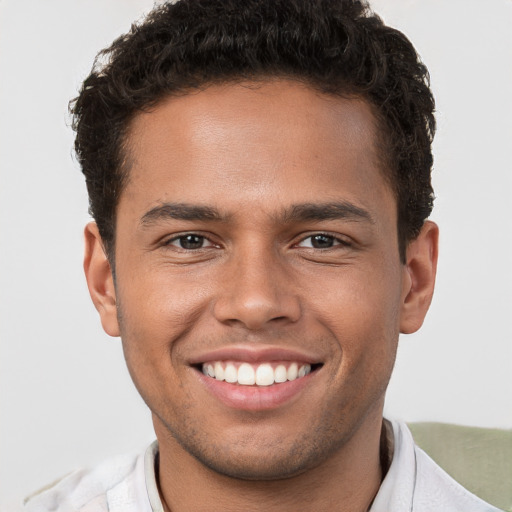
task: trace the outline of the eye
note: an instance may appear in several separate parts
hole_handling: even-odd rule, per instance
[[[177,248],[187,250],[196,250],[214,246],[215,245],[204,236],[191,233],[189,233],[174,238],[168,241],[166,245],[177,247]]]
[[[351,244],[334,236],[320,233],[318,234],[312,235],[302,240],[298,245],[300,247],[312,248],[317,249],[328,249],[338,245],[347,246]]]

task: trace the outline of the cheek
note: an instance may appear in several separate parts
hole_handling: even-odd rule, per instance
[[[120,286],[118,292],[118,311],[123,350],[127,366],[132,379],[141,396],[151,410],[167,410],[168,414],[175,414],[183,400],[194,403],[194,397],[188,396],[189,391],[183,386],[183,358],[180,354],[180,347],[197,320],[198,311],[202,309],[201,295],[193,294],[164,279],[153,280],[146,275],[144,279],[132,279],[127,287]]]
[[[327,324],[336,325],[338,329],[354,336],[358,333],[379,331],[386,332],[392,331],[398,333],[399,315],[402,290],[401,283],[401,276],[398,265],[368,265],[338,269],[334,272],[327,271],[325,276],[321,276],[319,272],[304,282],[314,283],[305,289],[304,298],[306,296],[311,308],[318,317],[323,319]]]
[[[376,275],[370,268],[365,272],[356,271],[348,272],[336,279],[331,280],[332,285],[319,298],[314,307],[316,316],[323,325],[334,334],[342,354],[340,373],[347,375],[359,371],[370,379],[372,374],[380,374],[390,372],[394,362],[399,333],[399,321],[401,290],[397,268],[390,267]]]
[[[156,333],[161,332],[170,334],[185,327],[192,321],[207,299],[209,289],[201,283],[187,276],[183,277],[178,277],[171,272],[163,270],[142,273],[134,277],[129,277],[119,281],[117,292],[121,307],[121,320],[133,329],[141,330],[140,335],[146,330]],[[128,286],[123,286],[124,282]]]
[[[181,284],[180,280],[163,273],[146,273],[125,281],[119,276],[117,289],[118,313],[123,348],[130,372],[153,374],[168,373],[169,366],[178,366],[180,362],[179,351],[181,341],[197,322],[205,308],[208,294],[204,288],[189,284]]]

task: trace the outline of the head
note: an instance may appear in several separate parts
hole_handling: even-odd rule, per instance
[[[102,55],[108,62],[94,69],[74,105],[77,151],[86,176],[96,225],[87,227],[85,268],[91,294],[107,334],[121,335],[128,368],[139,391],[151,409],[163,456],[172,449],[223,475],[254,480],[282,479],[317,468],[344,450],[342,461],[353,460],[354,442],[366,462],[377,447],[385,391],[393,367],[399,332],[412,332],[421,326],[433,293],[438,229],[426,220],[433,200],[430,180],[433,101],[426,82],[426,71],[404,35],[385,26],[360,2],[277,0],[242,2],[185,0],[160,7]],[[289,380],[267,386],[265,379],[276,380],[284,368]],[[294,374],[295,366],[304,370],[298,379]],[[249,384],[262,372],[264,381]],[[235,371],[237,383],[225,376]]]
[[[430,176],[432,164],[431,143],[435,128],[434,101],[428,85],[428,71],[420,61],[412,45],[402,33],[383,24],[364,1],[252,0],[241,3],[237,1],[186,0],[156,8],[142,23],[133,25],[129,33],[119,38],[108,48],[99,53],[92,72],[84,82],[80,95],[71,104],[76,133],[75,149],[87,183],[91,213],[97,224],[110,260],[114,261],[115,230],[117,205],[129,174],[130,160],[126,137],[131,121],[139,113],[150,109],[165,97],[189,94],[216,84],[284,78],[299,82],[328,95],[363,99],[371,106],[377,125],[379,156],[382,160],[382,171],[393,190],[397,201],[397,223],[399,250],[403,262],[407,243],[416,237],[433,207],[433,193]]]

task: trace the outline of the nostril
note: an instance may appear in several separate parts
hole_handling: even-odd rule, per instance
[[[223,323],[232,325],[241,324],[251,330],[259,330],[270,323],[275,324],[295,323],[301,316],[301,308],[299,299],[295,294],[291,293],[288,286],[278,283],[267,276],[266,280],[271,282],[258,283],[248,278],[244,280],[238,280],[217,297],[213,305],[213,313],[217,320]]]

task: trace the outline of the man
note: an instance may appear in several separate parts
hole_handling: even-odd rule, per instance
[[[295,0],[228,1],[183,0],[157,9],[103,53],[72,106],[77,134],[76,149],[86,179],[94,222],[86,227],[85,271],[91,296],[107,334],[121,337],[129,372],[152,413],[157,441],[140,457],[113,459],[92,470],[75,472],[27,501],[27,510],[133,511],[328,510],[351,511],[480,511],[497,510],[461,488],[415,446],[405,425],[382,419],[384,396],[394,362],[399,333],[415,332],[421,326],[432,296],[436,271],[438,228],[427,219],[432,209],[431,146],[435,125],[427,72],[404,35],[386,26],[361,1]]]

